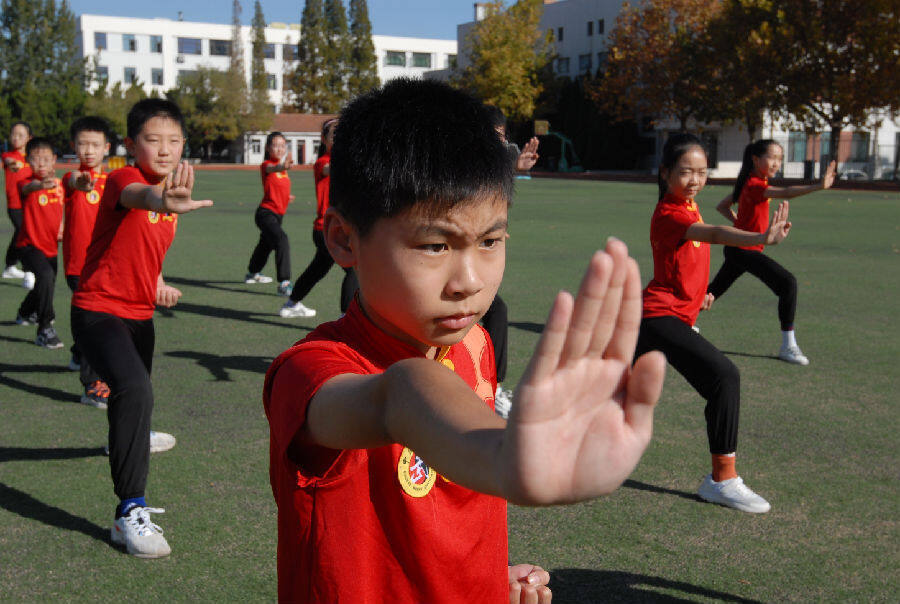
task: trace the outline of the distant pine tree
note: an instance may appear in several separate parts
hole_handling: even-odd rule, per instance
[[[378,87],[379,83],[377,72],[377,60],[372,39],[372,28],[368,13],[366,0],[350,0],[350,41],[351,53],[348,83],[348,90],[350,99]]]
[[[326,112],[332,105],[328,88],[325,51],[327,43],[325,14],[322,0],[306,0],[301,17],[301,35],[298,47],[298,65],[291,77],[290,87],[294,96],[293,101],[297,110],[303,112]]]
[[[242,126],[244,131],[264,131],[270,128],[274,111],[269,99],[267,76],[265,69],[265,47],[266,43],[265,32],[266,23],[260,1],[256,0],[252,22],[252,35],[251,84],[244,113]]]
[[[328,103],[324,110],[329,113],[334,113],[338,111],[348,98],[347,84],[351,61],[350,37],[345,9],[342,0],[325,0],[326,44],[323,52],[325,69],[326,83],[329,94]]]

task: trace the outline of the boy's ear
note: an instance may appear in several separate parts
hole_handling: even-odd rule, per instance
[[[352,242],[356,239],[356,230],[338,211],[331,207],[325,212],[323,234],[326,246],[335,262],[343,268],[351,267],[357,265],[357,250]]]
[[[135,144],[132,138],[126,137],[124,140],[124,145],[125,143],[126,150],[129,155],[134,156],[134,150]]]

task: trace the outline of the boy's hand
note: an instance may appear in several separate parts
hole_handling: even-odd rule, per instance
[[[714,302],[715,298],[713,294],[707,293],[704,297],[701,303],[700,310],[705,311],[710,310]]]
[[[181,291],[174,287],[163,284],[162,285],[158,285],[156,293],[156,305],[168,308],[175,306],[178,300],[182,295]]]
[[[508,567],[509,593],[509,604],[550,604],[552,597],[551,591],[547,586],[550,579],[549,573],[539,566],[528,564],[521,564]]]
[[[78,190],[85,192],[90,192],[93,188],[96,179],[93,178],[90,171],[85,171],[83,172],[77,171],[73,173],[73,187]]]
[[[297,198],[293,195],[289,195],[288,200],[288,202],[289,204],[293,202]]]
[[[41,180],[41,189],[51,190],[56,188],[57,182],[55,178],[51,175]]]
[[[177,213],[186,213],[200,208],[212,206],[213,200],[192,200],[192,189],[194,185],[194,169],[188,162],[184,161],[179,164],[174,173],[168,175],[164,183],[162,195],[163,211]]]
[[[788,220],[789,204],[787,201],[782,201],[776,210],[770,223],[769,227],[765,233],[765,245],[776,245],[786,238],[792,225]]]
[[[525,145],[523,149],[518,156],[516,166],[517,171],[529,171],[535,164],[539,157],[537,150],[539,145],[539,141],[537,137],[532,137]]]
[[[4,159],[4,162],[6,166],[11,172],[15,173],[19,171],[23,167],[24,166],[12,157]]]
[[[289,170],[294,164],[292,157],[290,153],[286,153],[282,161],[282,165],[284,166],[285,170]]]
[[[609,493],[619,486],[633,470],[651,437],[653,409],[661,391],[665,370],[665,357],[657,351],[644,355],[631,367],[640,325],[642,306],[640,277],[636,261],[628,257],[626,244],[610,237],[605,251],[594,254],[575,300],[565,291],[557,296],[540,340],[515,394],[513,408],[501,445],[498,479],[504,485],[503,492],[511,502],[535,505],[580,501]]]

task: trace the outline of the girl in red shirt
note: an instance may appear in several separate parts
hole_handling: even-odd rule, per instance
[[[775,197],[788,199],[831,187],[835,176],[835,162],[830,163],[822,180],[812,185],[781,187],[770,186],[767,181],[776,175],[781,167],[783,159],[783,149],[776,141],[764,138],[745,147],[742,165],[733,192],[720,202],[716,209],[739,229],[760,233],[765,231],[769,223],[769,199]],[[725,260],[713,281],[709,284],[708,292],[717,299],[721,297],[739,276],[747,271],[756,276],[778,296],[778,312],[782,333],[782,345],[777,357],[787,362],[806,366],[810,363],[797,344],[794,332],[794,323],[797,295],[797,285],[795,277],[777,262],[762,253],[763,245],[737,246],[726,245],[723,250]],[[738,203],[737,215],[732,208],[733,203]]]
[[[714,298],[706,292],[709,269],[709,243],[739,246],[776,244],[786,237],[790,227],[787,202],[782,203],[765,232],[755,233],[728,226],[709,225],[704,223],[694,199],[705,184],[707,176],[707,155],[699,139],[691,134],[675,134],[666,141],[659,173],[659,200],[651,221],[650,239],[653,251],[654,276],[643,293],[643,314],[635,358],[652,350],[662,351],[671,365],[707,400],[705,411],[712,469],[699,488],[699,494],[704,500],[755,513],[768,512],[770,504],[746,486],[735,470],[735,465],[740,399],[738,369],[725,355],[692,328],[700,310],[708,309]]]
[[[26,277],[25,287],[30,289],[34,286],[35,276],[29,272],[27,277],[25,272],[19,269],[16,264],[19,259],[15,243],[23,224],[23,216],[22,205],[18,190],[18,183],[31,176],[31,169],[26,161],[25,152],[27,143],[32,137],[32,129],[27,123],[19,121],[12,125],[9,140],[13,150],[2,153],[2,158],[5,175],[5,190],[7,202],[7,213],[13,225],[13,235],[6,251],[5,262],[2,278],[18,279]]]

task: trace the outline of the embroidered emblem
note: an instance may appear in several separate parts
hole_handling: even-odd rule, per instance
[[[434,485],[438,473],[431,468],[418,456],[411,450],[405,447],[400,456],[398,464],[398,480],[404,492],[412,497],[421,498],[428,494]]]
[[[157,213],[152,211],[148,211],[148,219],[151,224],[156,224],[159,220],[161,215]]]
[[[38,203],[42,206],[46,206],[49,202],[49,197],[45,194],[41,194],[38,199]]]
[[[100,198],[100,194],[95,190],[91,190],[86,197],[89,204],[95,205],[99,202]]]

